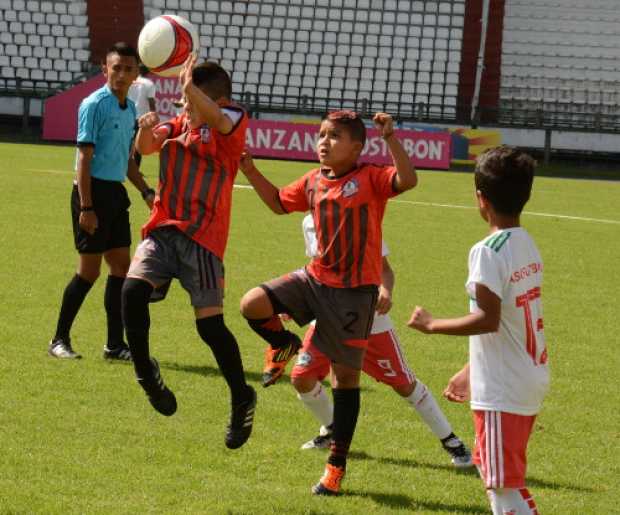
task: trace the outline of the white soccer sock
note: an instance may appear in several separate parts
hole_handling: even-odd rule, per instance
[[[325,389],[320,382],[317,382],[314,388],[310,392],[302,393],[298,392],[297,396],[313,414],[322,425],[326,427],[332,424],[333,420],[333,405],[330,397],[326,394]]]
[[[489,490],[489,497],[492,501],[492,507],[494,515],[537,515],[537,510],[536,505],[527,488],[504,488]],[[491,497],[494,497],[495,503]]]
[[[416,379],[416,385],[413,392],[405,399],[418,413],[434,434],[440,439],[444,439],[452,433],[452,429],[448,421],[438,405],[429,389],[422,383]]]

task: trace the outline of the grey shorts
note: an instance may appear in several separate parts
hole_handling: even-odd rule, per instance
[[[173,278],[177,278],[183,287],[190,295],[192,306],[198,308],[223,306],[224,290],[224,266],[219,258],[174,227],[163,227],[154,230],[138,246],[128,272],[128,277],[141,278],[146,280],[158,287],[170,282]]]
[[[316,347],[333,361],[357,369],[361,369],[375,310],[378,293],[377,287],[372,285],[353,288],[336,288],[324,285],[309,275],[304,268],[260,285],[269,296],[275,311],[279,313],[288,313],[301,327],[316,318],[316,324],[312,342]]]

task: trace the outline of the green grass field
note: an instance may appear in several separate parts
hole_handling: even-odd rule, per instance
[[[241,450],[228,451],[222,443],[228,416],[228,394],[209,350],[198,338],[186,293],[175,283],[167,300],[152,307],[151,349],[160,361],[166,382],[177,394],[179,411],[169,419],[154,412],[134,380],[131,365],[105,363],[101,357],[105,327],[102,279],[92,289],[73,328],[73,345],[85,358],[76,362],[55,361],[45,354],[54,329],[62,292],[77,263],[68,216],[74,148],[59,146],[1,144],[0,261],[0,332],[3,346],[0,355],[0,514],[27,513],[181,513],[232,514],[489,513],[487,500],[477,475],[455,472],[437,441],[409,407],[389,389],[364,377],[361,412],[344,487],[347,494],[339,498],[314,498],[309,491],[322,473],[325,453],[299,450],[300,444],[314,435],[317,425],[285,382],[260,391],[253,436]],[[619,466],[618,317],[620,234],[620,182],[541,178],[535,180],[533,197],[521,221],[536,239],[545,261],[545,322],[553,384],[530,443],[528,484],[542,514],[617,514]],[[459,315],[468,308],[464,287],[469,247],[484,236],[487,229],[474,208],[472,174],[422,171],[418,188],[389,203],[384,225],[396,279],[393,314],[409,364],[438,397],[447,380],[467,360],[466,338],[421,336],[404,325],[415,304],[422,304],[438,315]],[[226,258],[227,284],[226,319],[239,341],[249,379],[258,391],[263,347],[238,314],[239,299],[247,289],[305,263],[300,213],[278,218],[270,213],[251,189],[234,191],[232,226]],[[259,167],[277,184],[286,184],[310,168],[307,163],[259,161]],[[439,401],[457,432],[472,446],[472,426],[468,407]],[[132,222],[136,243],[148,210],[133,189]],[[154,184],[157,159],[147,157],[143,169]]]

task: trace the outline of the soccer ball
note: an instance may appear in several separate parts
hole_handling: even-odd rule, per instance
[[[138,40],[138,50],[142,63],[149,68],[152,72],[162,76],[169,77],[178,75],[184,62],[191,53],[197,51],[199,42],[198,32],[190,22],[179,16],[166,14],[151,19],[141,30]]]

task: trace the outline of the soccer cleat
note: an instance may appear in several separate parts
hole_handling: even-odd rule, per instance
[[[265,351],[265,363],[262,378],[262,386],[267,387],[276,383],[284,373],[287,364],[297,353],[301,346],[301,341],[297,335],[291,332],[291,339],[285,347],[275,349],[268,345]]]
[[[48,350],[48,354],[53,357],[61,359],[81,359],[82,356],[74,351],[71,345],[70,338],[53,338],[49,344]]]
[[[328,463],[326,467],[323,475],[318,483],[312,487],[312,494],[319,495],[334,496],[340,494],[340,486],[345,474],[345,468],[332,465]]]
[[[230,422],[227,427],[225,441],[226,447],[230,449],[236,449],[242,446],[248,439],[252,431],[254,414],[257,401],[256,391],[251,387],[249,387],[251,395],[250,399],[232,407]]]
[[[153,358],[151,358],[152,368],[152,376],[148,378],[137,378],[137,381],[144,390],[150,403],[156,411],[166,416],[171,416],[176,412],[177,408],[176,399],[172,391],[166,387],[161,376],[158,362]]]
[[[331,423],[328,427],[321,426],[320,431],[318,436],[307,442],[302,445],[301,448],[302,450],[315,449],[325,449],[329,448],[332,441],[332,427]]]
[[[472,456],[470,452],[461,440],[457,436],[453,436],[442,442],[443,447],[451,456],[451,461],[456,468],[467,468],[473,466]]]
[[[103,358],[107,360],[126,361],[132,361],[132,358],[130,350],[127,344],[123,342],[119,345],[116,345],[112,347],[108,345],[104,346],[103,354]]]

